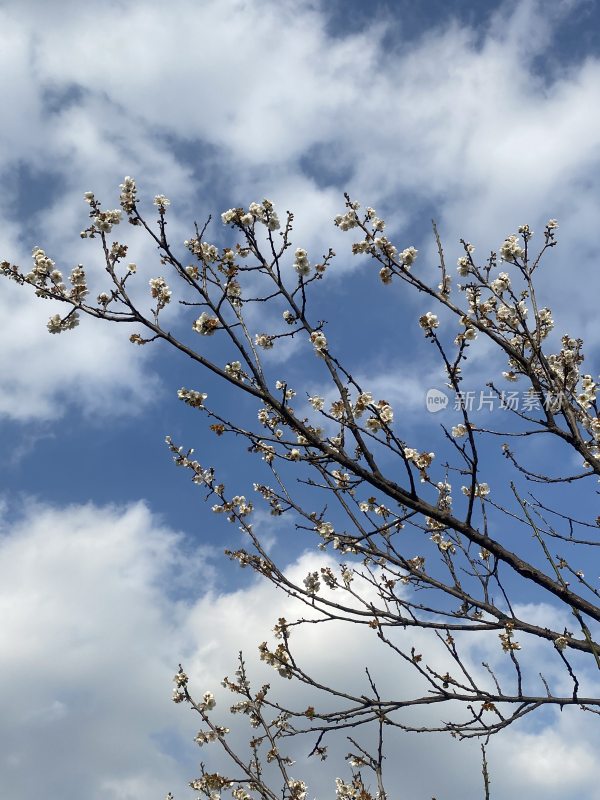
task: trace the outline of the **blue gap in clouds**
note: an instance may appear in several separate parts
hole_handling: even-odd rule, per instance
[[[570,68],[580,64],[587,58],[598,58],[600,51],[598,32],[600,28],[600,4],[595,0],[575,0],[570,7],[565,7],[554,26],[546,49],[532,60],[531,68],[533,72],[548,83],[555,81]],[[545,7],[541,2],[542,13]]]
[[[48,87],[44,88],[41,99],[46,114],[59,114],[65,111],[69,107],[81,104],[86,93],[83,88],[75,84],[71,84],[65,87]]]
[[[340,187],[340,212],[343,208],[343,193],[349,186],[354,171],[351,158],[344,159],[344,153],[340,151],[339,145],[331,142],[317,142],[299,157],[299,165],[303,173],[311,178],[319,189],[325,189],[332,186]]]
[[[11,197],[11,203],[6,212],[10,218],[20,222],[21,238],[30,248],[36,226],[34,217],[51,206],[55,199],[65,192],[66,183],[62,171],[46,168],[42,169],[37,167],[33,164],[20,161],[4,177],[4,188],[7,195]]]
[[[359,32],[374,22],[381,21],[390,24],[390,29],[386,37],[390,46],[395,49],[405,44],[409,45],[416,39],[438,27],[444,27],[454,21],[478,29],[486,27],[491,16],[502,3],[479,2],[475,0],[454,0],[450,3],[445,0],[373,0],[369,3],[358,0],[337,0],[323,5],[328,17],[327,31],[329,35],[342,37],[350,34]]]
[[[84,415],[64,397],[65,416],[58,420],[18,423],[0,422],[0,442],[5,458],[0,459],[0,498],[8,501],[3,516],[8,522],[20,517],[30,498],[59,507],[92,502],[100,508],[105,505],[123,506],[143,499],[162,524],[186,535],[179,548],[192,559],[196,557],[196,548],[206,545],[215,549],[214,566],[219,570],[219,588],[225,591],[252,581],[253,573],[241,569],[222,555],[223,548],[235,549],[248,544],[237,528],[211,512],[212,499],[205,503],[206,489],[192,484],[190,471],[176,467],[164,440],[167,434],[186,449],[195,448],[195,455],[205,467],[216,466],[218,480],[225,482],[230,495],[244,493],[253,501],[252,481],[256,480],[257,458],[246,453],[247,443],[227,437],[218,438],[208,428],[209,422],[204,414],[188,407],[177,398],[177,388],[185,386],[207,392],[214,406],[226,416],[239,420],[241,414],[255,420],[257,404],[248,399],[241,402],[237,392],[224,390],[222,381],[188,359],[157,343],[152,366],[162,379],[163,392],[139,414],[119,415],[108,410],[105,415]],[[123,347],[129,346],[128,331],[123,330]]]
[[[335,0],[322,6],[328,18],[327,31],[331,37],[342,37],[362,31],[374,22],[382,22],[389,26],[382,43],[394,51],[410,45],[422,36],[455,23],[463,27],[470,27],[482,43],[487,34],[501,34],[500,24],[515,12],[524,0],[485,1],[479,0],[399,0],[371,0],[370,4],[358,0]],[[533,56],[531,68],[536,75],[546,81],[553,80],[570,67],[579,63],[588,57],[597,57],[600,52],[598,33],[600,29],[600,4],[595,0],[573,0],[573,2],[557,3],[542,2],[534,3],[541,22],[546,15],[553,19],[551,35],[543,52]]]
[[[156,137],[165,151],[171,153],[179,164],[185,167],[190,172],[190,182],[194,189],[194,206],[190,215],[186,213],[187,224],[189,225],[189,236],[194,235],[193,225],[196,221],[201,229],[211,215],[212,219],[207,238],[213,242],[217,233],[221,231],[220,213],[231,206],[227,204],[227,188],[235,183],[235,177],[231,163],[230,154],[222,148],[201,139],[183,139],[168,132]],[[139,191],[141,196],[145,194],[149,197],[150,191],[142,186],[142,176],[139,176]],[[158,187],[157,191],[166,191],[166,187]],[[251,200],[246,200],[246,206]]]

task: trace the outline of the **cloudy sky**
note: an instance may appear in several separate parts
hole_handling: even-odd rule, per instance
[[[87,4],[71,0],[0,0],[0,108],[0,258],[29,267],[32,246],[42,245],[62,269],[83,262],[91,274],[101,262],[93,243],[78,237],[88,218],[82,192],[92,189],[108,209],[116,207],[122,177],[133,175],[146,202],[159,192],[171,198],[170,234],[179,244],[193,233],[193,222],[267,196],[282,210],[295,211],[295,242],[318,255],[334,245],[339,257],[321,305],[359,376],[401,408],[411,435],[428,436],[434,421],[424,411],[424,391],[443,382],[414,320],[426,309],[419,298],[373,292],[373,276],[356,264],[332,222],[347,192],[385,217],[393,240],[419,248],[424,271],[436,261],[429,220],[436,218],[450,263],[461,253],[459,239],[465,236],[486,254],[525,221],[537,232],[550,217],[560,219],[560,246],[548,259],[540,289],[562,331],[585,338],[592,361],[600,348],[597,322],[600,131],[600,9],[594,0],[395,0],[131,0]],[[0,641],[0,782],[10,800],[28,800],[42,791],[50,800],[133,800],[193,796],[186,786],[202,757],[192,742],[198,722],[170,700],[172,674],[182,660],[199,691],[216,688],[243,648],[250,662],[286,604],[270,587],[241,574],[222,557],[223,546],[240,545],[240,535],[216,522],[196,489],[173,465],[163,439],[167,435],[208,452],[227,479],[247,493],[252,482],[233,442],[217,449],[195,414],[176,399],[179,385],[212,391],[213,383],[176,355],[128,344],[128,331],[86,320],[73,335],[49,336],[45,326],[53,309],[11,282],[0,284]],[[595,721],[565,712],[516,729],[490,747],[494,800],[518,796],[587,800],[600,799]],[[405,737],[394,742],[395,783],[414,799],[458,800],[481,793],[477,747],[440,738]],[[316,670],[361,671],[367,644],[341,630],[306,642]],[[302,576],[316,563],[314,553],[283,543],[269,519],[264,530],[292,575]],[[139,263],[155,270],[153,248],[134,230],[126,231]],[[312,765],[310,798],[333,790]],[[293,349],[282,357],[281,370],[301,374]],[[219,224],[210,229],[213,240],[223,247],[228,232]],[[543,621],[552,612],[540,605],[531,612]],[[378,335],[367,335],[373,317],[379,318]],[[236,400],[223,395],[223,408],[234,409]],[[380,679],[393,683],[391,667]]]

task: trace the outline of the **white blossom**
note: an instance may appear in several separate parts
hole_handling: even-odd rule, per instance
[[[256,345],[266,350],[274,348],[273,347],[274,338],[267,334],[256,334],[255,339]]]
[[[407,248],[400,253],[400,258],[404,266],[408,269],[414,262],[417,256],[418,251],[412,246]]]
[[[451,429],[451,434],[453,438],[461,438],[467,435],[468,431],[467,427],[461,423]]]
[[[423,330],[427,331],[431,331],[439,326],[439,321],[437,316],[431,312],[428,312],[419,318],[419,324]]]
[[[305,277],[310,274],[310,266],[306,249],[300,248],[296,248],[295,255],[294,268],[299,275]]]
[[[209,336],[213,335],[214,333],[220,326],[219,320],[206,312],[203,312],[192,325],[193,330],[202,335]]]
[[[310,336],[311,341],[317,351],[322,351],[326,350],[327,346],[327,341],[325,335],[320,331],[314,331]]]
[[[54,314],[49,320],[47,324],[47,328],[50,333],[54,334],[62,332],[63,328],[61,318],[59,314]]]
[[[136,203],[137,197],[137,190],[135,180],[129,176],[126,176],[120,186],[120,203],[121,207],[127,214],[131,214]]]
[[[343,231],[347,231],[357,226],[358,222],[358,218],[355,209],[350,209],[346,214],[342,215],[337,215],[334,220],[335,225]]]
[[[486,482],[475,484],[474,496],[477,497],[484,498],[490,494],[490,487]],[[461,486],[461,492],[467,496],[471,496],[471,487]]]
[[[514,234],[507,237],[500,248],[500,253],[501,257],[504,261],[511,262],[523,257],[525,252],[519,243],[518,236]]]
[[[307,575],[307,577],[303,581],[305,587],[308,593],[313,594],[319,593],[320,587],[319,572],[313,571]]]
[[[458,272],[461,277],[467,277],[471,269],[471,263],[469,257],[463,256],[458,258],[457,264],[457,268]]]
[[[178,390],[177,394],[179,398],[189,405],[196,408],[202,408],[204,402],[207,398],[207,394],[199,392],[195,390],[190,390],[184,387],[183,387]]]
[[[234,222],[238,219],[241,209],[236,208],[232,208],[220,214],[223,224],[230,224]]]
[[[150,280],[149,284],[151,288],[151,293],[153,298],[157,299],[157,304],[159,309],[163,307],[170,302],[172,293],[165,281],[161,276]]]

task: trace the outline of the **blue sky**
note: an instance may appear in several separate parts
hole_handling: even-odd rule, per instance
[[[450,265],[460,253],[461,235],[486,254],[526,220],[538,232],[550,216],[560,221],[560,244],[545,266],[539,293],[553,310],[558,330],[585,338],[590,364],[597,364],[600,341],[597,324],[600,127],[599,5],[591,0],[492,2],[345,2],[237,0],[107,1],[95,8],[70,0],[0,2],[0,59],[6,79],[0,88],[4,117],[0,132],[0,258],[28,266],[32,246],[40,244],[65,269],[82,261],[91,275],[101,263],[92,243],[78,238],[87,218],[82,192],[92,189],[108,208],[116,207],[123,175],[134,175],[145,202],[161,191],[171,199],[170,232],[179,245],[212,213],[209,238],[222,247],[229,236],[218,220],[222,210],[266,197],[296,214],[294,242],[317,257],[332,245],[339,255],[314,308],[354,372],[394,404],[406,438],[428,450],[440,442],[438,422],[454,420],[451,410],[434,418],[425,411],[424,391],[444,385],[441,372],[415,321],[428,308],[420,297],[379,285],[371,268],[349,255],[350,241],[331,224],[347,191],[387,219],[390,239],[419,248],[419,268],[434,279],[436,258],[429,220],[437,219]],[[30,800],[43,774],[47,797],[121,800],[191,794],[185,783],[197,769],[196,722],[170,701],[170,676],[182,659],[200,692],[218,685],[242,646],[251,658],[285,603],[222,558],[222,547],[241,544],[241,536],[211,515],[199,492],[171,462],[164,436],[193,447],[247,495],[256,465],[235,443],[209,437],[203,419],[176,399],[181,384],[208,392],[215,405],[234,413],[254,415],[210,378],[163,348],[134,348],[123,329],[85,320],[74,334],[50,337],[44,325],[53,309],[7,281],[0,284],[0,605],[8,622],[0,634],[0,776],[12,800]],[[565,713],[541,726],[519,729],[491,749],[495,800],[526,794],[531,798],[598,799],[600,780],[593,750],[593,721]],[[400,742],[397,769],[406,775],[407,796],[453,800],[481,792],[476,747],[420,737]],[[262,522],[277,554],[300,577],[317,558],[266,519]],[[318,389],[319,369],[306,373],[304,353],[295,348],[269,362],[303,392]],[[157,271],[151,246],[134,229],[125,232],[147,279]],[[470,380],[476,388],[491,377],[489,352],[474,348]],[[367,644],[338,635],[345,664],[360,664]],[[311,642],[315,670],[341,668],[322,643]],[[446,781],[436,786],[428,766],[433,747]],[[331,791],[315,775],[313,797]],[[552,612],[540,605],[532,611],[542,621]],[[576,501],[592,509],[583,491]]]

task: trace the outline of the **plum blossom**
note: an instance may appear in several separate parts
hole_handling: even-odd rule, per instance
[[[419,324],[424,331],[431,332],[435,328],[439,327],[439,321],[437,316],[431,312],[428,312],[419,318]]]
[[[231,224],[237,221],[243,212],[243,210],[238,208],[231,208],[221,214],[221,219],[224,224]]]
[[[510,280],[510,276],[505,272],[501,272],[495,280],[490,283],[490,287],[495,294],[500,295],[505,291],[509,290],[511,285]]]
[[[490,493],[490,487],[486,482],[475,484],[474,496],[482,498],[487,497]],[[461,489],[462,493],[467,496],[471,496],[471,487],[462,486]]]
[[[219,320],[206,312],[203,312],[192,325],[193,330],[202,335],[211,336],[220,326]]]
[[[52,334],[56,334],[66,330],[71,330],[79,325],[79,316],[77,312],[71,312],[65,319],[61,319],[60,315],[57,314],[52,316],[47,323],[47,329]]]
[[[313,594],[319,593],[320,587],[319,572],[314,571],[309,573],[303,581],[303,583],[308,593]]]
[[[418,252],[412,245],[411,247],[407,248],[400,253],[400,258],[404,266],[408,269],[414,262],[417,256]]]
[[[453,438],[461,438],[467,435],[468,431],[467,427],[462,423],[452,427],[451,434]]]
[[[153,203],[159,210],[164,211],[166,207],[170,205],[170,201],[164,194],[159,194],[155,196]]]
[[[343,231],[347,231],[357,226],[358,222],[358,217],[356,212],[360,204],[355,203],[345,215],[337,215],[334,220],[335,225]]]
[[[94,218],[94,224],[97,230],[103,233],[109,233],[112,229],[113,226],[119,224],[121,219],[122,213],[120,209],[115,210],[99,211]]]
[[[179,398],[192,407],[197,408],[204,408],[203,403],[207,398],[207,394],[199,392],[195,390],[190,390],[184,387],[183,387],[178,390],[177,394]]]
[[[255,339],[255,344],[260,347],[266,350],[273,348],[274,337],[264,333],[262,334],[256,334]]]
[[[137,199],[137,190],[135,180],[129,176],[126,176],[120,186],[120,205],[124,212],[129,215],[133,212]],[[91,202],[87,196],[92,195],[92,201],[93,199],[93,193],[89,192],[84,195],[86,202]]]
[[[151,293],[153,298],[157,299],[158,308],[161,309],[170,302],[172,293],[167,284],[164,278],[160,277],[150,279],[149,284],[151,288]]]
[[[500,253],[501,257],[504,261],[511,262],[523,257],[525,253],[524,249],[520,246],[518,236],[514,234],[507,237],[500,248]]]
[[[324,334],[320,331],[314,331],[310,336],[311,341],[318,353],[327,349],[327,340]]]
[[[387,267],[382,267],[379,274],[380,279],[385,286],[391,283],[393,273],[391,269]]]
[[[251,203],[249,207],[248,214],[249,218],[239,219],[245,224],[250,224],[255,220],[265,225],[270,232],[279,229],[280,225],[278,216],[271,201],[265,198],[260,204],[255,202]]]
[[[467,277],[471,270],[471,263],[469,257],[463,256],[458,258],[457,265],[457,271],[461,277]]]
[[[295,255],[294,268],[300,276],[305,277],[310,274],[310,266],[306,249],[300,248],[296,248]]]
[[[389,425],[393,420],[393,410],[390,404],[383,400],[381,400],[375,405],[379,416],[371,416],[366,422],[367,429],[373,433],[376,433],[383,428],[384,425]]]

